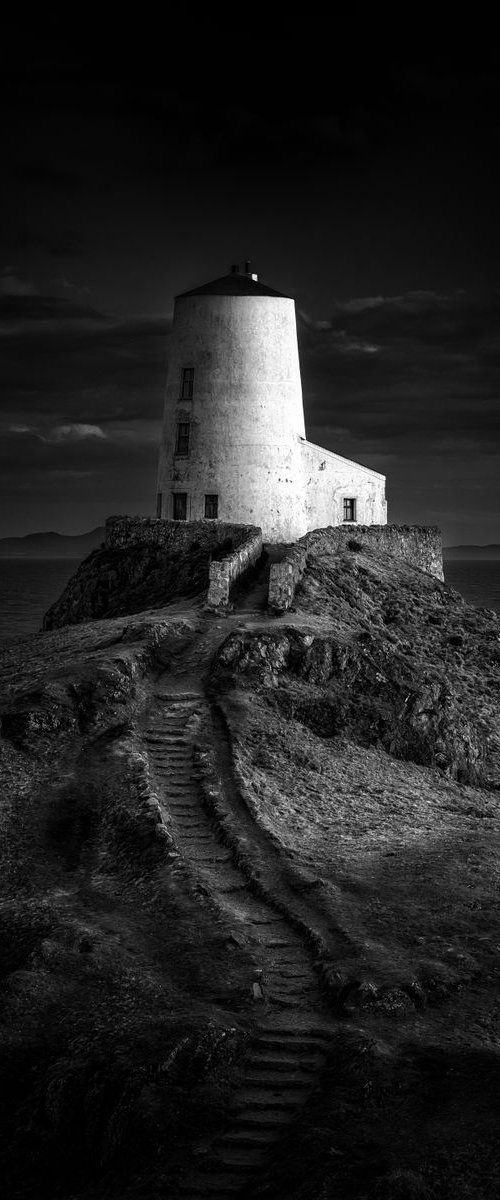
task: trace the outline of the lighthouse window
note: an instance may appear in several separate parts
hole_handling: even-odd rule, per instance
[[[173,520],[187,520],[187,493],[173,493]]]
[[[217,519],[218,515],[218,494],[205,494],[205,518],[212,519]]]
[[[188,455],[189,451],[190,426],[189,422],[177,422],[175,453],[177,455]]]
[[[181,396],[182,399],[192,399],[193,395],[194,379],[194,368],[186,367],[182,369]]]
[[[344,498],[343,505],[343,521],[356,522],[356,500],[353,498]]]

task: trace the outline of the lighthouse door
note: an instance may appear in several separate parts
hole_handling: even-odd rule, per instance
[[[173,520],[187,520],[187,493],[173,493]]]

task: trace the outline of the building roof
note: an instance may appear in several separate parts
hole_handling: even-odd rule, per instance
[[[249,274],[241,273],[232,273],[180,294],[177,298],[200,295],[262,296],[268,296],[282,298],[290,298],[269,287],[258,280],[253,280]]]

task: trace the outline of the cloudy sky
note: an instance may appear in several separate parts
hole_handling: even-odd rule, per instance
[[[209,26],[166,42],[151,29],[107,42],[45,17],[28,46],[24,29],[11,26],[8,62],[1,80],[4,119],[2,208],[0,226],[1,536],[47,529],[83,533],[116,512],[154,513],[158,442],[174,294],[226,273],[231,262],[248,258],[265,282],[296,299],[308,438],[387,474],[390,521],[439,523],[447,543],[500,541],[499,463],[500,313],[499,76],[494,54],[446,59],[407,54],[406,37],[392,55],[363,52],[339,39],[335,47],[314,31],[274,39],[253,30],[218,52]]]

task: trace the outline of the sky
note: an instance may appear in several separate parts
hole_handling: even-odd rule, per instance
[[[2,73],[3,151],[0,226],[0,537],[45,530],[79,534],[116,513],[154,515],[158,446],[175,294],[219,276],[247,258],[266,284],[295,298],[308,439],[386,474],[389,521],[440,525],[445,543],[500,541],[499,453],[500,329],[500,79],[493,51],[442,56],[408,51],[409,37],[375,49],[305,26],[273,38],[254,21],[223,44],[208,22],[204,28],[190,14],[176,38],[140,24],[107,38],[46,13],[38,30],[10,22],[8,62]]]

